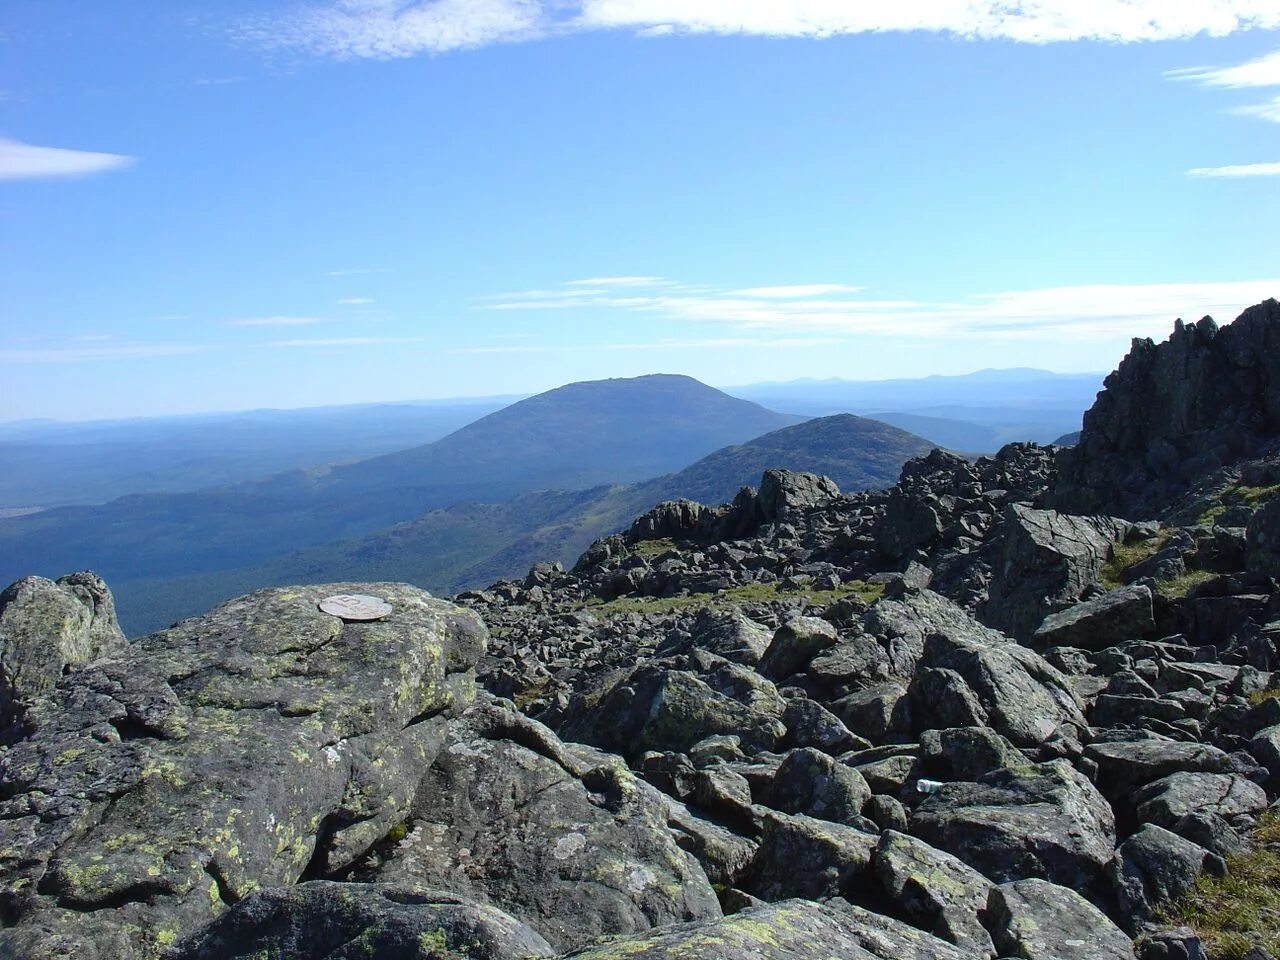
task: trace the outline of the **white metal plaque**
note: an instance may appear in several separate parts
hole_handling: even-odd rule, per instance
[[[322,612],[339,617],[345,621],[371,621],[386,618],[392,611],[392,606],[382,598],[366,595],[344,595],[331,596],[321,601],[318,606]]]

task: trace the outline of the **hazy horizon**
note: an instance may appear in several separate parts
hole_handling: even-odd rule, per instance
[[[341,404],[315,404],[299,406],[227,408],[173,413],[142,414],[120,417],[32,417],[0,420],[0,426],[10,426],[28,423],[100,423],[140,420],[234,416],[239,414],[306,411],[356,407],[467,404],[487,401],[513,403],[526,398],[574,384],[593,381],[573,381],[526,393],[480,393],[451,396],[359,401]],[[923,374],[918,377],[901,378],[895,377],[857,379],[841,377],[801,377],[788,380],[725,384],[702,383],[719,391],[731,394],[736,390],[810,383],[878,384],[902,381],[972,378],[985,373],[1027,372],[1055,377],[1106,377],[1106,370],[1067,372],[1025,367],[999,368],[988,367],[957,374]],[[651,376],[692,376],[669,371],[655,371],[628,377],[601,377],[597,380],[630,379]]]

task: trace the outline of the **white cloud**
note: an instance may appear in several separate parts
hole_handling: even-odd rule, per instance
[[[1280,176],[1280,161],[1271,163],[1262,163],[1195,168],[1188,170],[1187,175],[1191,177],[1202,178],[1238,178]]]
[[[1198,67],[1171,71],[1166,75],[1174,79],[1194,81],[1206,86],[1222,88],[1241,89],[1280,87],[1280,50],[1237,65],[1226,67]],[[1280,95],[1262,103],[1233,107],[1230,112],[1259,118],[1280,123]]]
[[[435,54],[496,43],[531,39],[547,29],[547,11],[540,0],[370,0],[339,0],[330,4],[311,5],[284,19],[261,18],[245,24],[241,32],[245,37],[268,46],[299,47],[340,59],[362,58],[383,59],[400,58],[422,53]]]
[[[1280,86],[1280,50],[1237,65],[1226,67],[1196,67],[1170,71],[1167,75],[1171,78],[1198,82],[1207,86],[1234,88],[1246,88]]]
[[[191,345],[144,344],[122,345],[112,346],[88,347],[66,347],[35,349],[18,349],[0,348],[0,363],[24,364],[67,363],[155,358],[197,353],[207,349],[203,346]]]
[[[1231,112],[1243,115],[1253,116],[1280,124],[1280,95],[1271,100],[1258,104],[1245,105],[1233,108]]]
[[[285,327],[314,325],[325,322],[322,318],[294,316],[268,316],[263,317],[236,319],[227,321],[228,325],[236,326],[257,327],[261,326],[272,327],[284,326]]]
[[[340,298],[337,303],[341,305],[366,305],[376,303],[372,298],[357,297]]]
[[[1280,10],[1272,0],[938,0],[910,3],[861,2],[854,0],[458,0],[335,0],[308,5],[286,19],[260,19],[244,26],[244,36],[269,46],[294,46],[332,57],[387,59],[535,39],[568,32],[627,30],[644,37],[705,33],[814,38],[877,32],[934,32],[969,39],[1000,39],[1036,43],[1089,39],[1117,42],[1168,40],[1204,34],[1222,36],[1239,31],[1280,27]]]
[[[12,139],[0,138],[0,180],[15,179],[59,178],[84,176],[125,167],[133,163],[134,158],[123,155],[30,145]]]
[[[843,284],[805,284],[816,293],[782,298],[745,297],[742,292],[701,287],[628,296],[602,291],[587,295],[565,287],[563,298],[521,299],[522,294],[509,295],[509,299],[487,298],[478,309],[516,311],[549,310],[590,310],[603,317],[609,314],[642,315],[667,322],[722,325],[755,333],[773,331],[792,338],[820,335],[959,338],[1096,340],[1137,335],[1164,336],[1177,316],[1194,319],[1210,313],[1224,320],[1232,320],[1243,306],[1280,293],[1280,278],[1238,282],[1082,285],[978,294],[952,300],[870,299],[849,293],[835,294],[830,290],[859,290]]]

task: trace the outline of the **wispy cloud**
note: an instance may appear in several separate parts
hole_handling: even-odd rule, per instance
[[[243,25],[242,36],[265,46],[290,46],[337,58],[400,58],[585,31],[624,30],[647,37],[710,33],[821,39],[841,35],[883,32],[933,32],[969,39],[1001,39],[1034,44],[1087,39],[1114,42],[1166,40],[1280,27],[1280,10],[1268,0],[1199,0],[1193,3],[1171,3],[1165,0],[937,0],[926,3],[862,3],[851,0],[509,0],[332,0],[306,5],[284,18],[259,18]]]
[[[529,354],[583,352],[617,352],[686,349],[754,348],[782,349],[817,347],[845,343],[849,340],[843,337],[811,337],[789,338],[765,337],[719,337],[715,338],[687,339],[665,338],[647,342],[634,342],[556,345],[509,345],[454,348],[447,352],[461,354]]]
[[[1280,86],[1280,50],[1241,64],[1223,67],[1195,67],[1169,71],[1166,75],[1173,79],[1194,81],[1209,86],[1231,88],[1246,88]]]
[[[757,287],[734,291],[734,295],[749,297],[772,299],[788,299],[839,294],[857,293],[864,288],[839,284],[803,284],[799,285]]]
[[[1235,89],[1250,89],[1280,87],[1280,50],[1237,65],[1222,67],[1195,67],[1172,71],[1167,74],[1171,79],[1193,81],[1209,87]],[[1261,103],[1230,107],[1230,112],[1259,118],[1280,123],[1280,96]]]
[[[0,348],[0,363],[19,364],[44,364],[94,362],[165,357],[203,352],[207,348],[198,345],[148,344],[119,344],[121,345],[86,347],[82,346],[54,347],[37,349],[15,348]]]
[[[117,154],[38,146],[0,137],[0,180],[58,178],[86,176],[128,166],[134,163],[134,158]]]
[[[265,346],[291,348],[369,346],[380,345],[417,343],[427,341],[427,337],[337,337],[327,338],[292,339],[268,342]]]
[[[651,276],[616,276],[612,277],[601,277],[573,280],[564,285],[571,287],[630,287],[634,286],[649,287],[672,285],[673,282],[661,277]]]
[[[362,297],[348,297],[337,300],[338,305],[366,305],[375,303],[374,299]]]
[[[816,335],[1097,340],[1137,334],[1162,335],[1176,316],[1196,318],[1207,313],[1230,319],[1245,305],[1280,293],[1280,277],[1255,281],[1082,285],[977,294],[952,300],[879,299],[858,295],[861,288],[844,284],[808,284],[784,289],[808,288],[811,294],[782,297],[751,297],[738,290],[691,287],[674,292],[666,289],[631,289],[624,296],[608,290],[584,294],[565,285],[560,300],[550,296],[528,299],[526,293],[477,301],[477,309],[513,311],[588,310],[602,317],[638,315],[669,322],[724,325],[752,333],[773,331],[793,339]]]
[[[1252,164],[1194,168],[1187,171],[1187,176],[1199,178],[1239,178],[1280,176],[1280,162],[1272,163],[1258,163]]]
[[[323,318],[299,316],[266,316],[261,317],[233,319],[225,322],[229,325],[247,327],[283,327],[306,326],[320,324],[326,322]]]

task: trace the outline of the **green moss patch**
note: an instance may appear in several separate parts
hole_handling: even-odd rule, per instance
[[[1129,544],[1122,543],[1115,546],[1111,557],[1102,569],[1100,575],[1100,582],[1108,589],[1115,589],[1124,585],[1123,574],[1134,566],[1147,560],[1163,549],[1171,535],[1171,531],[1163,531],[1152,539]]]

